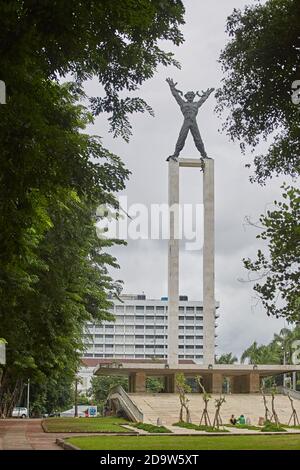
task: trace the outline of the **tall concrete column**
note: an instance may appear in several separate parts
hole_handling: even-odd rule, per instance
[[[165,375],[165,393],[175,393],[176,389],[176,376],[175,374]]]
[[[240,376],[233,377],[233,385],[232,390],[233,388],[233,393],[259,393],[260,391],[260,377],[258,373],[249,373],[244,375]]]
[[[179,162],[171,159],[168,165],[168,197],[170,216],[170,228],[168,254],[168,363],[170,367],[176,366],[178,363],[178,322],[179,300],[179,240],[178,236],[179,222]]]
[[[204,235],[203,258],[203,364],[214,364],[215,337],[215,275],[214,256],[215,246],[214,223],[214,159],[206,159],[203,172],[203,193],[204,215]]]
[[[135,381],[134,392],[141,393],[147,392],[146,391],[146,376],[145,372],[141,371],[135,373]]]
[[[207,393],[220,394],[222,394],[223,382],[223,375],[220,373],[216,372],[212,372],[212,373],[203,376],[203,385]]]

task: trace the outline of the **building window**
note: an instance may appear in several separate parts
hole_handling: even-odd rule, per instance
[[[123,325],[121,326],[116,326],[115,329],[116,333],[123,333],[124,331],[124,327]]]
[[[184,349],[184,346],[183,345],[179,345],[179,349]]]
[[[185,310],[190,311],[194,311],[194,307],[191,307],[189,306],[185,308],[187,309]]]
[[[203,346],[202,345],[199,345],[195,346],[195,349],[200,350],[198,349],[203,349]]]
[[[156,309],[158,311],[163,311],[164,310],[164,306],[157,306]]]
[[[183,316],[179,316],[179,321],[184,321],[185,317]]]
[[[133,333],[133,328],[134,330],[133,326],[125,326],[125,332],[129,333]]]
[[[146,306],[146,310],[149,311],[154,311],[154,306]]]
[[[144,311],[144,306],[136,306],[136,311]]]
[[[117,313],[118,312],[124,312],[124,306],[123,305],[121,306],[118,305],[115,307]]]
[[[138,349],[143,349],[144,347],[144,345],[137,345],[136,343],[135,348]]]
[[[135,328],[140,330],[143,329],[144,329],[144,325],[136,325]]]

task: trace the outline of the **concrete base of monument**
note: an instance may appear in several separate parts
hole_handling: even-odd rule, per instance
[[[222,393],[223,389],[224,378],[228,378],[230,383],[230,389],[232,393],[260,393],[261,383],[263,378],[281,375],[297,371],[300,372],[300,365],[251,365],[239,364],[235,365],[219,364],[197,364],[192,361],[181,361],[175,366],[170,366],[166,361],[160,360],[155,360],[113,359],[109,360],[99,359],[98,363],[93,374],[98,376],[123,375],[129,377],[129,393],[141,393],[146,392],[146,377],[162,377],[164,381],[164,392],[169,393],[176,393],[176,374],[182,373],[187,377],[202,376],[203,384],[207,392],[217,394]]]

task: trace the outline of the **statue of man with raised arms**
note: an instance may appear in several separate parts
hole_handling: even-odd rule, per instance
[[[214,88],[210,88],[201,95],[197,92],[190,91],[185,94],[186,102],[181,96],[183,93],[175,88],[177,84],[170,78],[165,79],[169,85],[173,95],[179,105],[184,117],[184,121],[177,141],[174,154],[168,157],[167,162],[171,159],[176,161],[182,149],[183,149],[188,132],[191,131],[196,147],[200,153],[202,158],[208,158],[199,130],[196,118],[199,109],[214,90]],[[194,102],[195,96],[200,96],[199,100]]]

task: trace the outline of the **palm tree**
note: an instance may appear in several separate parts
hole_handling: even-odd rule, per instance
[[[280,361],[280,353],[277,346],[276,348],[272,342],[270,345],[265,346],[265,345],[258,346],[256,340],[251,346],[244,351],[241,357],[241,362],[244,363],[248,359],[249,364],[278,364]]]
[[[244,363],[247,358],[249,363],[250,364],[257,364],[259,360],[259,348],[256,341],[254,341],[254,343],[244,351],[241,357],[241,363]]]
[[[231,352],[229,353],[223,354],[218,358],[216,358],[216,363],[219,364],[233,364],[237,362],[238,360],[236,356],[234,356]]]

